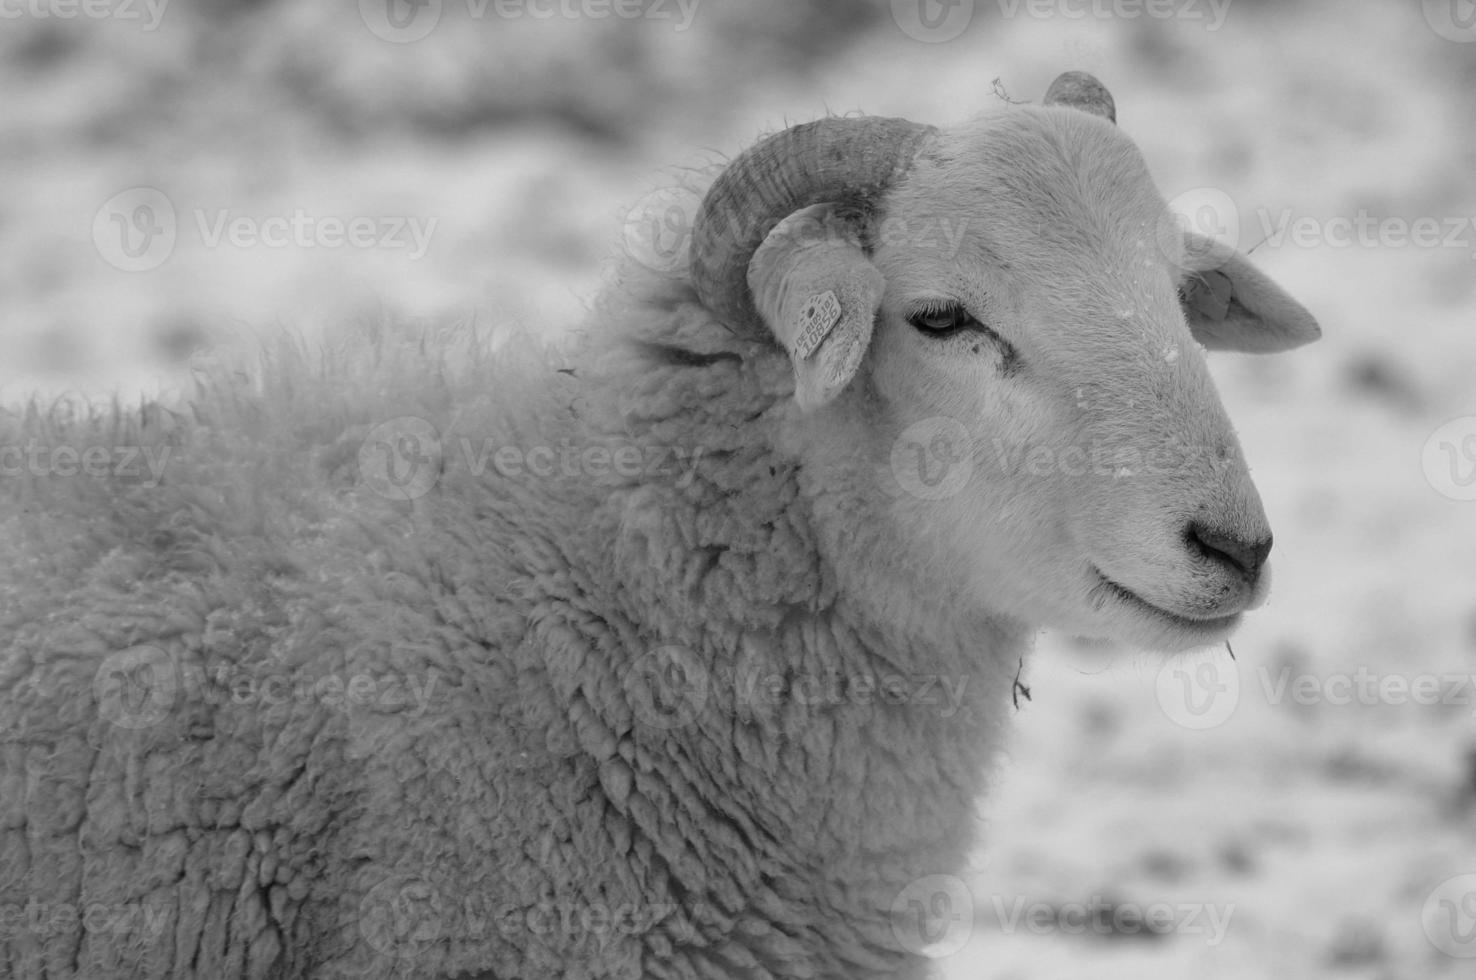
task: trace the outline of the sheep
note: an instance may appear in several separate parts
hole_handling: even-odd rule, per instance
[[[1175,226],[1100,82],[1069,72],[1035,105],[1005,105],[950,130],[873,117],[824,118],[763,138],[716,175],[693,224],[687,264],[669,275],[629,265],[567,353],[441,330],[412,341],[380,328],[310,351],[286,344],[246,373],[227,359],[204,365],[192,404],[17,412],[3,418],[12,461],[0,516],[0,974],[21,977],[921,977],[967,898],[957,881],[1023,657],[1043,626],[1169,652],[1222,641],[1265,596],[1270,530],[1200,348],[1287,351],[1319,335],[1311,315],[1236,253]]]

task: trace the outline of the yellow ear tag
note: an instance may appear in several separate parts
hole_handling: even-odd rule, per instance
[[[802,359],[810,357],[840,321],[842,314],[839,302],[833,291],[828,290],[823,293],[811,296],[798,313],[798,335],[794,343],[793,355]]]

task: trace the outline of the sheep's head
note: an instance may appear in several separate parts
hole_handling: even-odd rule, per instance
[[[1133,143],[1116,127],[1112,99],[1092,77],[1072,72],[1056,81],[1042,106],[1012,106],[951,131],[873,118],[828,119],[778,133],[741,155],[712,186],[693,231],[692,279],[706,306],[736,330],[768,332],[787,350],[795,368],[798,424],[834,434],[827,446],[810,448],[817,469],[886,487],[884,517],[922,589],[946,583],[950,598],[1020,622],[1173,650],[1222,640],[1265,595],[1271,532],[1230,423],[1208,374],[1202,348],[1271,352],[1293,348],[1320,335],[1308,313],[1232,250],[1185,231],[1172,217]],[[836,511],[827,538],[843,549],[845,512]]]

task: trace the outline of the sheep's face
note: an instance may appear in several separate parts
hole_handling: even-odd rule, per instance
[[[1261,352],[1288,349],[1318,336],[1310,316],[1233,251],[1180,231],[1131,141],[1101,116],[1066,107],[1013,108],[950,133],[931,132],[921,139],[911,167],[870,210],[868,243],[858,240],[841,209],[819,204],[791,215],[754,254],[746,275],[755,306],[794,361],[797,405],[817,421],[806,455],[821,487],[882,487],[872,505],[816,506],[838,569],[870,568],[882,549],[903,572],[876,598],[894,612],[919,593],[958,610],[1175,650],[1222,640],[1265,595],[1271,533],[1232,428],[1209,377],[1201,345]],[[870,535],[855,527],[856,515],[881,509]],[[819,168],[848,156],[837,148],[816,162]]]
[[[694,286],[711,311],[730,325],[761,319],[794,364],[797,450],[811,483],[820,534],[837,570],[886,615],[988,614],[1026,627],[1049,626],[1168,650],[1221,641],[1265,595],[1271,533],[1234,433],[1209,377],[1202,347],[1273,353],[1320,336],[1309,314],[1233,250],[1182,230],[1156,189],[1134,144],[1115,127],[1112,97],[1092,76],[1068,71],[1053,83],[1041,107],[1008,107],[953,132],[891,119],[823,120],[794,127],[753,146],[728,167],[703,199],[691,246]],[[758,218],[786,219],[765,237]]]
[[[950,580],[961,601],[1023,621],[1168,650],[1222,641],[1266,593],[1270,527],[1182,304],[1186,280],[1183,238],[1132,143],[1107,121],[1067,108],[1030,108],[934,137],[880,210],[872,262],[885,284],[869,347],[853,397],[871,399],[873,459],[883,461],[899,538],[915,550],[913,567],[930,566]],[[1259,298],[1237,283],[1236,302],[1250,332]],[[1270,350],[1265,340],[1221,345]]]

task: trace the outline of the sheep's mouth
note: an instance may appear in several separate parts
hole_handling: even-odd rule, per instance
[[[1092,571],[1099,581],[1098,586],[1092,590],[1094,598],[1099,597],[1099,604],[1111,599],[1158,620],[1167,622],[1180,629],[1196,633],[1213,634],[1227,632],[1237,624],[1241,614],[1237,613],[1226,616],[1194,617],[1166,609],[1147,600],[1131,590],[1107,578],[1100,570],[1093,566]]]

